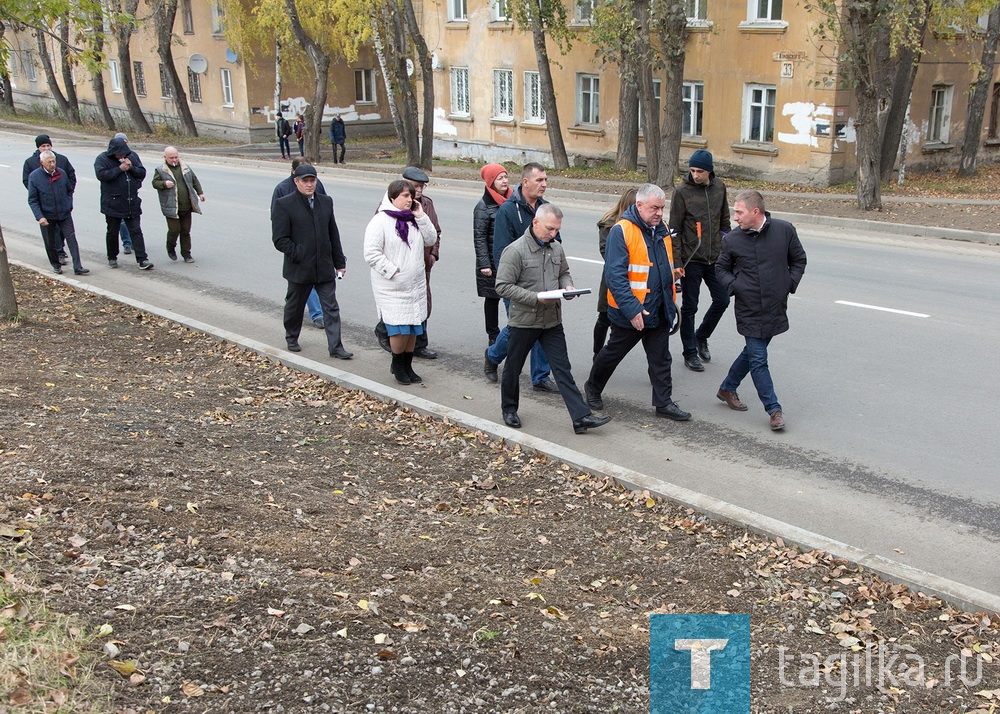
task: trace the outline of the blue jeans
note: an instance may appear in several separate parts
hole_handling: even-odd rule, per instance
[[[306,305],[310,319],[314,321],[322,317],[323,315],[320,299],[314,287],[310,292],[306,302]]]
[[[119,233],[121,241],[123,247],[127,247],[131,249],[132,243],[131,236],[125,221],[122,221],[119,228]]]
[[[745,340],[746,344],[745,348],[733,363],[726,378],[720,388],[727,391],[736,391],[744,378],[749,373],[766,412],[770,414],[782,409],[776,397],[767,361],[767,349],[771,338],[762,339],[746,336]]]
[[[551,368],[541,343],[536,341],[530,351],[530,367],[532,384],[538,384],[548,379]],[[497,337],[495,343],[488,348],[487,355],[492,362],[498,365],[504,361],[508,354],[509,328],[505,325]],[[503,299],[505,310],[509,316],[509,299]]]

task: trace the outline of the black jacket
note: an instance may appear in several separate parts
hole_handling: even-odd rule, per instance
[[[278,199],[272,211],[272,239],[276,249],[285,254],[282,276],[291,283],[314,284],[336,280],[336,270],[346,268],[346,258],[343,252],[339,231],[334,214],[332,197],[315,194],[314,208],[310,209],[307,198],[296,189],[296,192]]]
[[[56,157],[56,167],[66,175],[68,182],[68,190],[71,195],[75,190],[77,179],[75,170],[68,158],[61,154],[54,152]],[[25,160],[22,169],[22,182],[27,189],[28,187],[28,179],[31,173],[36,169],[40,168],[40,150],[37,150]]]
[[[498,299],[499,295],[495,292],[495,283],[496,267],[493,250],[494,241],[493,237],[496,212],[500,207],[487,188],[483,197],[474,208],[473,237],[476,259],[476,275],[477,293],[479,297]],[[485,268],[492,269],[492,275],[488,276],[484,275],[479,271]]]
[[[721,283],[735,298],[735,316],[739,335],[764,339],[786,332],[789,327],[786,311],[788,295],[795,292],[805,270],[806,255],[793,224],[773,218],[765,212],[766,220],[759,233],[748,233],[738,228],[729,233],[722,241],[722,247],[716,267],[716,274]]]
[[[120,139],[113,138],[110,142],[108,150],[98,155],[94,165],[96,176],[101,184],[101,196],[100,211],[108,217],[125,218],[141,216],[141,200],[139,196],[139,189],[147,173],[136,153],[130,150],[126,142]],[[131,168],[122,172],[117,155],[125,154],[131,162]]]
[[[728,233],[731,229],[730,216],[725,183],[711,172],[709,184],[702,185],[695,183],[689,172],[675,188],[671,199],[668,226],[678,236],[673,239],[673,260],[675,267],[682,267],[689,261],[711,265],[716,262],[721,248],[722,233]],[[696,223],[702,224],[702,240],[699,247]]]
[[[272,218],[275,205],[278,199],[298,191],[294,182],[294,177],[290,175],[276,185],[273,191],[270,206]],[[317,179],[316,187],[315,191],[316,195],[328,195],[321,181]]]
[[[498,210],[495,219],[493,237],[493,255],[495,264],[499,266],[499,261],[504,249],[523,235],[530,227],[535,214],[535,209],[548,202],[543,198],[539,198],[533,210],[522,196],[522,186],[519,185]],[[561,236],[557,235],[555,240],[561,242]]]

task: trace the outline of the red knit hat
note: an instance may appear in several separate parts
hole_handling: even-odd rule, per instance
[[[488,186],[492,187],[497,177],[503,173],[507,173],[507,168],[500,164],[493,163],[483,166],[480,172],[481,177],[486,184]]]

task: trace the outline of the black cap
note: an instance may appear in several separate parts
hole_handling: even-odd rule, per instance
[[[409,166],[404,169],[402,173],[402,177],[407,180],[424,184],[429,183],[429,178],[424,171],[417,167]]]
[[[41,134],[35,137],[36,148],[37,148],[45,144],[51,145],[52,143],[49,136],[45,134]]]
[[[296,167],[293,176],[298,178],[307,177],[305,176],[317,177],[316,169],[311,165],[307,164],[303,164]]]

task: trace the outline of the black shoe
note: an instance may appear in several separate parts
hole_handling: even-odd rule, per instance
[[[352,359],[354,355],[343,347],[339,347],[331,352],[330,355],[335,358],[343,360],[348,360]]]
[[[143,260],[138,263],[139,270],[148,270],[153,268],[154,264],[147,260]]]
[[[115,259],[109,259],[108,262],[109,268],[115,269],[119,269],[118,261]]]
[[[297,340],[298,339],[286,339],[288,351],[295,352],[301,352],[301,348]]]
[[[131,244],[123,246],[123,253],[127,255],[132,254],[132,245]]]
[[[168,249],[168,258],[173,261],[176,261],[178,258],[177,253],[174,251],[169,251]]]
[[[584,385],[587,404],[593,409],[599,410],[603,410],[604,406],[601,393],[597,392],[588,379]]]
[[[403,353],[403,360],[402,365],[404,371],[409,378],[411,383],[422,383],[422,378],[416,374],[412,367],[412,364],[414,353]]]
[[[90,273],[90,270],[85,268],[82,268],[78,269],[74,269],[74,274],[77,275],[85,275]]]
[[[498,366],[488,357],[488,347],[484,354],[484,373],[488,381],[495,383],[498,381]]]
[[[695,372],[701,372],[705,371],[704,365],[697,354],[684,358],[684,363],[686,367]]]
[[[387,352],[391,353],[391,349],[389,339],[387,334],[380,333],[378,329],[375,329],[375,333],[379,344],[381,348]]]
[[[606,416],[600,417],[590,414],[573,422],[574,432],[578,434],[586,433],[587,429],[599,427],[611,421],[611,416]]]
[[[399,384],[408,385],[412,383],[405,369],[403,353],[396,354],[392,354],[391,372],[396,380]]]
[[[188,255],[189,256],[183,256],[183,262],[189,264],[194,263],[196,262],[194,258],[192,256]]]
[[[546,379],[542,381],[531,385],[534,391],[553,393],[559,393],[558,385],[551,379]]]
[[[697,345],[698,354],[701,360],[706,363],[710,362],[712,358],[711,353],[710,353],[707,340],[699,339],[697,341]]]
[[[310,320],[312,325],[316,328],[321,330],[325,328],[325,325],[322,317],[318,317],[316,318],[311,318]]]
[[[62,265],[66,265],[70,264],[70,260],[66,254],[65,253],[61,253],[58,257],[59,257],[59,263]]]
[[[434,351],[426,347],[416,347],[413,352],[414,356],[424,359],[432,360],[437,358],[438,354]]]
[[[505,424],[509,427],[517,429],[521,428],[522,424],[520,418],[516,412],[505,412],[503,415],[503,420]]]
[[[668,418],[675,421],[686,421],[691,418],[691,414],[680,409],[678,405],[672,401],[663,407],[657,407],[655,411],[657,416],[660,417]]]
[[[56,264],[52,266],[52,268],[53,272],[58,275],[62,275],[63,271],[61,265],[57,264]]]

